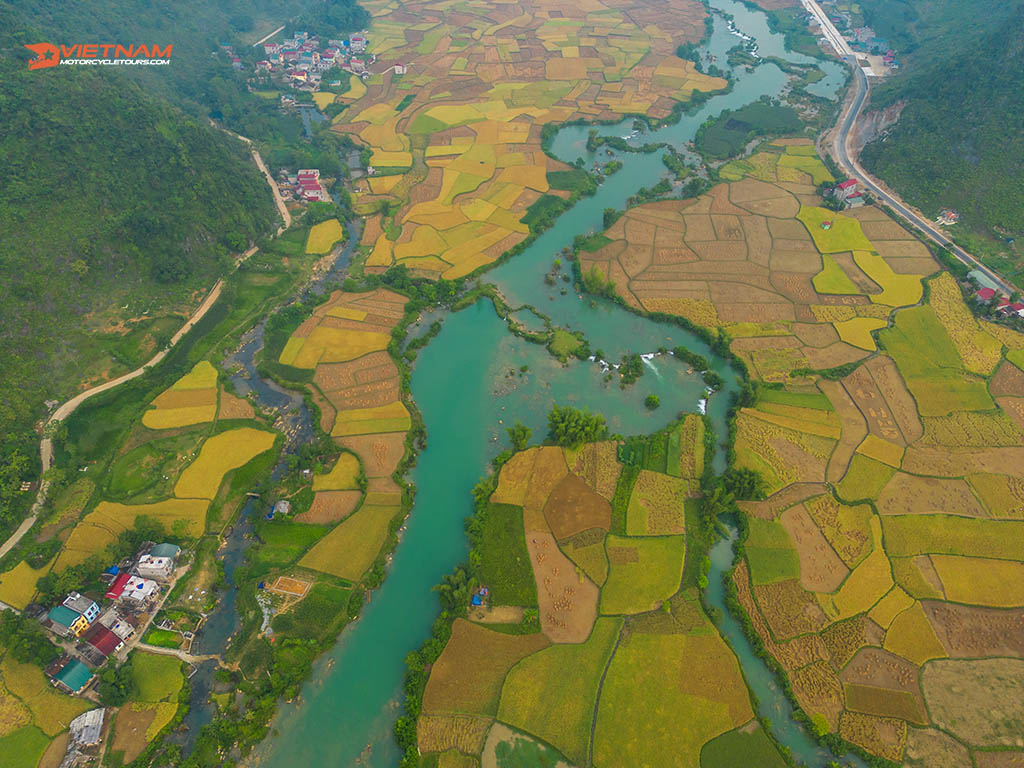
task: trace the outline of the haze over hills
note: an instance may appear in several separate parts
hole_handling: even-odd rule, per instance
[[[862,157],[865,167],[930,216],[946,206],[958,209],[967,228],[988,234],[1017,235],[1024,233],[1024,127],[1019,114],[1024,92],[1024,3],[985,4],[983,11],[974,3],[870,2],[864,5],[865,17],[877,32],[908,53],[904,71],[874,88],[871,108],[882,108],[904,99],[908,104],[888,136],[865,147]]]

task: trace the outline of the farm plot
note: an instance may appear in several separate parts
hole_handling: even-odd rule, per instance
[[[770,584],[800,577],[800,559],[787,528],[780,523],[753,518],[749,522],[749,535],[745,548],[746,557],[750,571],[751,580],[754,585]]]
[[[979,746],[1011,746],[1016,744],[1024,724],[1024,659],[984,659],[980,660],[937,660],[924,667],[921,677],[922,690],[935,724],[968,744]]]
[[[359,459],[353,453],[342,453],[328,474],[320,475],[315,475],[313,479],[313,491],[352,490],[358,488],[357,479],[360,469]]]
[[[783,768],[787,764],[759,723],[752,722],[742,727],[725,733],[706,743],[701,751],[700,760],[700,768],[731,768],[741,764],[755,765],[761,768]]]
[[[620,619],[604,617],[598,619],[589,638],[580,645],[554,645],[524,658],[509,671],[502,688],[497,717],[503,722],[537,736],[555,747],[575,764],[581,765],[586,762],[599,683],[623,623]],[[566,675],[566,670],[572,670],[572,675]]]
[[[217,405],[218,395],[217,384],[218,372],[209,361],[203,360],[196,364],[192,370],[155,398],[152,403],[153,407],[144,413],[142,419],[143,425],[151,429],[169,429],[213,421],[217,414]]]
[[[740,674],[738,663],[722,639],[714,631],[689,634],[633,634],[618,647],[607,670],[598,706],[594,740],[594,763],[600,765],[660,765],[667,754],[685,765],[699,765],[701,749],[710,740],[748,721],[752,716],[748,692]]]
[[[124,752],[124,759],[132,761],[173,719],[178,709],[178,694],[184,682],[184,677],[181,672],[181,661],[175,657],[138,652],[133,657],[132,674],[136,690],[132,702],[123,707],[115,719],[112,749]]]
[[[558,547],[551,532],[538,530],[534,527],[526,532],[526,545],[533,571],[542,631],[554,642],[580,643],[589,636],[598,612],[598,587],[582,573],[578,573],[574,565]]]
[[[343,238],[344,234],[340,222],[336,219],[330,219],[314,225],[310,230],[306,245],[306,253],[313,254],[328,254],[335,243]]]
[[[611,523],[611,505],[607,500],[599,495],[583,480],[575,474],[568,474],[552,490],[544,507],[545,518],[555,538],[561,540],[593,528],[609,530]]]
[[[626,533],[631,536],[683,534],[684,530],[684,503],[691,495],[688,481],[658,472],[641,470],[633,487],[627,510]]]
[[[606,542],[606,549],[610,566],[608,578],[601,592],[600,610],[602,614],[620,614],[639,613],[651,610],[678,590],[680,584],[685,550],[685,538],[681,536],[643,537],[609,536]]]
[[[298,565],[357,582],[375,560],[387,537],[389,527],[398,511],[397,507],[364,505],[359,510],[345,519],[314,545],[299,561]]]
[[[80,698],[64,695],[53,688],[41,670],[33,664],[17,662],[8,652],[0,665],[0,677],[3,685],[31,715],[31,725],[27,726],[36,728],[51,738],[67,728],[69,723],[78,715],[93,707],[90,703]],[[11,714],[14,718],[14,726],[25,716],[16,714],[21,709],[9,701]]]
[[[184,470],[175,486],[174,495],[181,499],[214,499],[225,475],[229,472],[243,466],[260,454],[272,448],[275,441],[275,433],[252,428],[239,428],[216,434],[205,441],[196,460]]]

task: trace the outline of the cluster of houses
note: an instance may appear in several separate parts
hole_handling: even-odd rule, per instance
[[[831,191],[831,196],[835,200],[842,206],[848,208],[858,207],[864,204],[865,200],[862,192],[859,187],[859,182],[855,179],[848,179],[837,184]]]
[[[888,40],[877,36],[876,32],[869,26],[854,26],[854,19],[848,6],[826,1],[821,4],[826,11],[830,20],[840,32],[852,50],[856,53],[881,57],[883,64],[890,70],[897,70],[900,66],[896,51],[891,46]],[[813,14],[808,13],[805,18],[808,24],[813,27],[817,27],[817,21]]]
[[[367,39],[365,33],[355,34],[346,39],[329,39],[323,48],[321,39],[304,32],[296,32],[294,37],[280,43],[264,42],[264,59],[255,63],[256,72],[277,75],[298,90],[318,91],[321,86],[324,73],[335,67],[365,78],[369,76],[368,67],[376,58],[371,54],[366,54]],[[339,86],[341,82],[333,82],[329,86]]]
[[[163,585],[171,581],[181,550],[177,545],[147,543],[134,558],[107,569],[100,577],[109,586],[103,597],[105,608],[95,599],[77,592],[69,592],[60,604],[38,612],[41,623],[61,640],[64,648],[74,647],[47,668],[46,672],[55,686],[71,694],[79,694],[85,691],[94,680],[94,670],[104,664],[108,657],[122,650],[130,640],[143,630],[156,609]]]
[[[1010,298],[999,293],[996,289],[987,286],[983,286],[976,291],[975,295],[980,302],[993,305],[996,313],[1008,317],[1016,315],[1017,317],[1024,318],[1024,304],[1019,301],[1011,302]]]
[[[320,171],[316,169],[300,169],[294,174],[283,168],[278,175],[278,185],[280,193],[287,199],[289,194],[293,199],[306,202],[329,201],[330,197],[320,178]]]

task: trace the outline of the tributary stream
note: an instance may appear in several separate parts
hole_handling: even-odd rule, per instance
[[[335,648],[319,658],[298,702],[284,704],[258,754],[261,766],[395,766],[400,758],[391,731],[400,713],[405,656],[423,643],[439,610],[432,587],[467,555],[464,519],[472,513],[470,490],[487,471],[489,460],[508,445],[504,430],[519,420],[532,428],[535,443],[546,434],[546,414],[554,403],[584,407],[604,414],[612,431],[626,435],[654,432],[682,411],[695,411],[706,393],[701,377],[668,354],[647,360],[643,376],[631,387],[620,389],[617,375],[608,383],[598,362],[574,361],[563,367],[542,347],[511,335],[489,300],[443,318],[442,332],[421,351],[412,376],[412,393],[425,421],[429,441],[410,477],[419,492],[385,580],[355,622],[344,630]],[[593,351],[600,350],[607,361],[619,361],[626,352],[647,353],[682,345],[710,359],[729,385],[706,404],[719,441],[724,439],[729,393],[735,389],[735,373],[698,338],[679,327],[641,318],[612,303],[577,296],[570,283],[545,284],[543,277],[560,251],[575,235],[600,230],[604,208],[623,208],[628,197],[666,174],[659,153],[616,155],[625,165],[590,198],[584,198],[522,254],[483,277],[497,285],[511,306],[532,305],[556,326],[584,333]],[[790,718],[791,708],[766,666],[754,655],[736,620],[726,615],[722,629],[737,654],[748,681],[778,737],[801,763],[822,768],[832,759]],[[769,62],[750,71],[737,67],[732,91],[712,98],[677,123],[639,137],[638,142],[668,142],[682,151],[705,120],[783,90],[791,77]],[[756,39],[760,54],[807,65],[812,59],[785,51],[781,36],[768,31],[765,15],[730,0],[711,0],[712,6],[731,15],[738,30]],[[582,156],[589,167],[597,157],[585,151],[587,126],[569,126],[557,135],[552,152],[568,163]],[[724,611],[722,576],[731,567],[733,535],[714,546],[708,598]],[[724,69],[728,50],[741,41],[716,14],[713,33],[702,50]],[[816,94],[834,98],[845,77],[839,64],[818,62],[827,75],[812,88]],[[598,129],[605,135],[630,134],[631,120]],[[645,396],[654,393],[662,406],[653,412],[642,406]],[[718,470],[725,468],[721,448],[714,459]]]

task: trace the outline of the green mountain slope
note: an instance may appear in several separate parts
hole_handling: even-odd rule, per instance
[[[1020,110],[1024,92],[1024,3],[1000,4],[998,11],[975,13],[972,23],[951,24],[968,10],[964,3],[947,3],[949,14],[933,14],[934,21],[917,16],[903,27],[893,23],[890,29],[899,30],[913,50],[905,71],[875,89],[871,108],[883,107],[902,99],[908,102],[898,122],[887,136],[866,146],[862,154],[863,165],[930,216],[947,206],[961,211],[963,225],[975,231],[1004,236],[1024,234],[1024,125]],[[908,3],[896,3],[906,11]]]
[[[20,513],[30,496],[16,491],[22,475],[30,479],[38,445],[30,425],[45,415],[44,399],[64,399],[85,381],[130,369],[147,358],[182,321],[167,317],[169,310],[188,311],[230,264],[230,254],[271,229],[276,215],[269,190],[242,143],[150,96],[124,76],[90,67],[60,67],[29,72],[23,42],[40,42],[36,31],[9,25],[0,34],[0,239],[0,371],[0,530]],[[124,316],[141,318],[130,334],[110,326]]]

